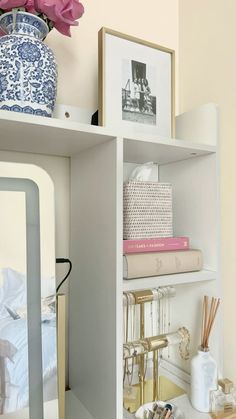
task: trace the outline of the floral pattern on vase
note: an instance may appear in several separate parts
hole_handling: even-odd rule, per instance
[[[0,109],[39,115],[50,117],[53,111],[56,97],[57,75],[57,65],[52,50],[40,40],[45,37],[48,31],[46,23],[37,16],[22,12],[18,12],[15,27],[13,30],[12,13],[6,13],[0,17],[0,28],[10,33],[0,38]]]

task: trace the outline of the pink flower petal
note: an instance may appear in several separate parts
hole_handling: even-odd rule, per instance
[[[35,14],[36,12],[35,7],[34,0],[27,0],[26,3],[25,7],[28,12],[31,13]]]
[[[55,22],[55,23],[54,27],[61,33],[66,36],[67,36],[71,37],[70,26],[69,24],[62,22]]]
[[[20,7],[24,7],[27,1],[28,0],[0,0],[0,8],[4,10],[13,9],[11,8]]]

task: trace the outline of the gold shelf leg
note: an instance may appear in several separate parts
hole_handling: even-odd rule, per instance
[[[57,296],[57,349],[58,371],[58,391],[59,419],[65,419],[65,361],[66,357],[65,342],[66,327],[65,316],[66,306],[65,299],[65,295],[61,294]]]
[[[139,378],[140,388],[140,405],[143,405],[144,403],[144,391],[145,367],[145,359],[144,355],[141,355],[140,358]],[[144,303],[141,303],[140,306],[140,339],[143,339],[145,334],[145,310]]]
[[[158,374],[158,351],[154,351],[153,354],[153,401],[157,401],[159,398],[159,391]]]

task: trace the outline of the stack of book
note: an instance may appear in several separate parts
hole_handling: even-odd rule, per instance
[[[194,250],[189,247],[189,237],[168,237],[166,238],[160,238],[129,240],[123,240],[123,247],[124,258],[123,271],[123,275],[124,279],[130,279],[180,273],[198,271],[202,269],[203,262],[202,253],[200,250]]]

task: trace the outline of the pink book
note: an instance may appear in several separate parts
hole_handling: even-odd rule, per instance
[[[161,238],[130,240],[123,240],[123,254],[134,253],[155,252],[162,251],[189,250],[189,237],[172,237],[170,238]]]

